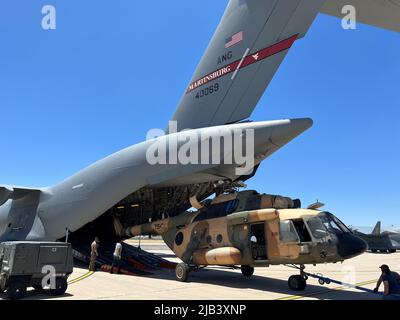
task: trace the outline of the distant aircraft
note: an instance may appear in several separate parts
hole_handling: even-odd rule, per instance
[[[374,253],[378,252],[386,252],[393,253],[397,251],[395,250],[400,250],[400,233],[395,231],[387,231],[381,232],[381,221],[378,221],[373,230],[371,234],[367,234],[360,231],[354,228],[352,228],[353,233],[367,242],[368,246],[368,250]]]
[[[68,229],[71,233],[69,238],[73,243],[75,248],[90,243],[95,235],[105,243],[111,243],[119,238],[117,230],[121,223],[125,229],[170,217],[182,216],[192,205],[190,199],[195,195],[199,202],[211,196],[233,192],[247,180],[255,175],[261,162],[312,126],[312,119],[301,119],[259,122],[250,122],[249,117],[287,54],[295,42],[305,36],[319,12],[341,17],[343,5],[353,4],[356,8],[358,21],[399,32],[400,0],[231,0],[220,23],[183,96],[172,119],[177,123],[177,133],[169,130],[167,135],[143,142],[118,152],[93,164],[56,185],[42,188],[34,188],[0,185],[0,241],[13,240],[58,240],[64,238]],[[240,143],[224,148],[219,163],[199,164],[170,163],[166,164],[150,164],[146,156],[147,152],[155,143],[165,143],[170,146],[177,141],[177,150],[186,145],[188,135],[205,136],[213,140],[220,140],[238,131],[247,132],[249,129],[254,133],[253,168],[247,174],[237,174],[242,163],[225,161],[225,154],[245,153],[244,144]],[[279,231],[266,229],[267,238],[279,242]],[[361,254],[359,239],[346,244]],[[194,241],[186,254],[194,254],[199,248]],[[228,239],[212,243],[213,248],[223,247]],[[167,150],[165,155],[169,158],[176,157],[176,152]],[[189,142],[189,147],[198,147],[197,142]],[[198,157],[209,159],[203,152]],[[215,240],[218,234],[211,234]],[[10,157],[6,150],[1,151]],[[232,232],[230,238],[238,233]],[[251,242],[250,236],[246,241]]]

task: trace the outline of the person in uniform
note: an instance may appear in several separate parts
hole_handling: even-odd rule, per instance
[[[116,243],[115,250],[113,256],[113,261],[110,272],[112,275],[114,266],[117,266],[117,273],[121,272],[120,271],[120,268],[122,256],[122,245],[121,241],[119,241]]]
[[[99,255],[98,252],[99,243],[100,243],[99,239],[96,237],[94,241],[92,242],[91,247],[91,254],[89,267],[89,271],[96,271],[96,261]]]

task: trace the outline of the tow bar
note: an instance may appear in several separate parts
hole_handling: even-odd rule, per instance
[[[351,288],[370,293],[381,295],[382,294],[373,291],[373,290],[362,287],[352,284],[351,284],[336,280],[326,277],[319,273],[310,273],[303,271],[305,270],[305,266],[303,265],[299,266],[295,265],[285,265],[288,267],[296,269],[300,271],[300,276],[307,282],[308,278],[312,278],[317,279],[319,284],[322,285],[334,283],[335,284],[349,288]]]

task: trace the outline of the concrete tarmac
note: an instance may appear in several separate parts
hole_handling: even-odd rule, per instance
[[[253,277],[247,278],[242,276],[240,270],[235,270],[213,267],[191,273],[188,283],[182,283],[175,280],[174,270],[160,270],[152,271],[152,276],[137,276],[115,275],[102,272],[88,273],[87,269],[76,267],[69,280],[70,284],[66,295],[56,298],[30,290],[26,299],[38,299],[42,300],[51,299],[104,300],[145,300],[149,299],[176,300],[186,299],[193,300],[211,299],[234,300],[250,299],[263,300],[298,300],[302,299],[313,300],[376,300],[382,298],[378,295],[353,288],[344,287],[336,284],[320,286],[317,279],[309,279],[305,292],[295,292],[288,289],[287,280],[292,274],[299,274],[296,270],[283,266],[272,266],[268,268],[257,268]],[[380,274],[379,266],[383,263],[388,264],[395,271],[400,272],[400,252],[393,254],[377,254],[367,253],[343,263],[312,266],[307,266],[306,271],[312,273],[319,273],[326,277],[368,289],[373,289]],[[150,241],[141,241],[141,249],[158,254],[171,261],[180,262],[163,242],[158,240]],[[137,241],[131,243],[137,246]]]

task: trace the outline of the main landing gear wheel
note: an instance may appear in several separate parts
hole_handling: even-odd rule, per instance
[[[176,279],[179,281],[183,282],[187,282],[189,274],[189,266],[184,263],[179,263],[176,267],[175,271]]]
[[[289,288],[294,291],[304,291],[306,287],[306,281],[303,276],[299,275],[294,275],[289,278],[288,283]]]
[[[247,277],[251,277],[254,273],[254,267],[249,266],[245,265],[244,265],[242,266],[241,267],[241,271],[243,275],[243,276]]]

